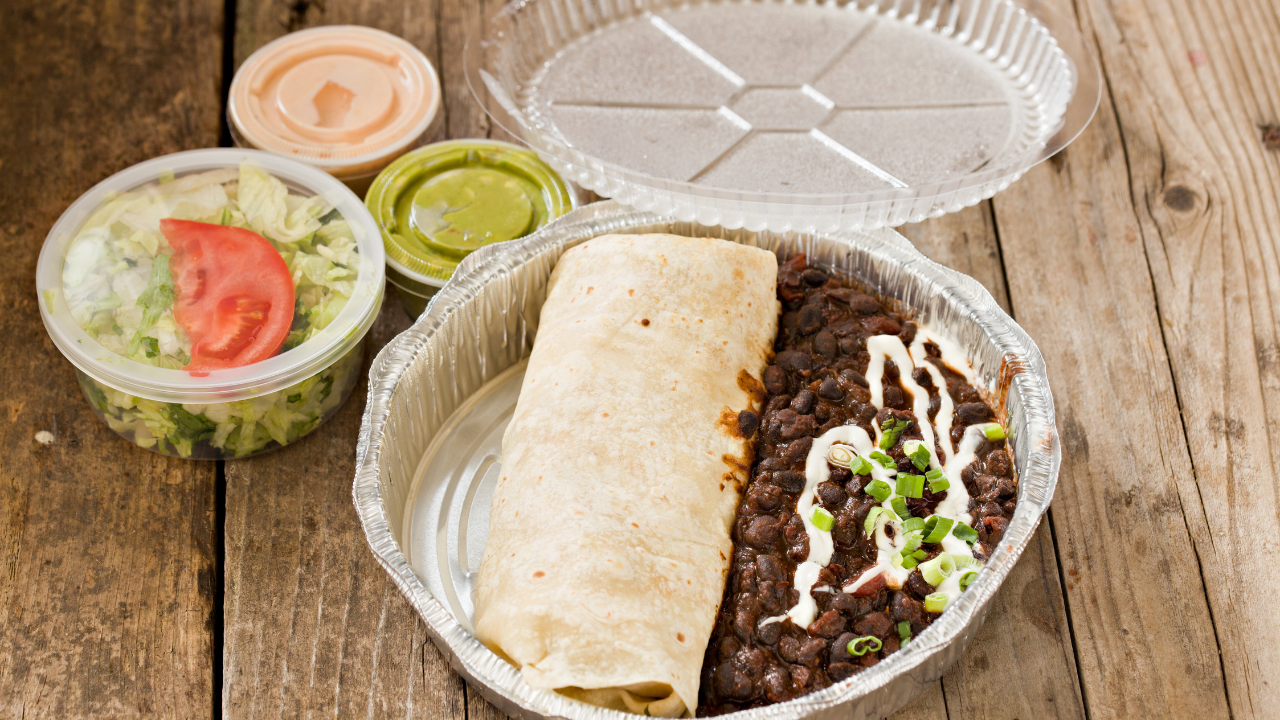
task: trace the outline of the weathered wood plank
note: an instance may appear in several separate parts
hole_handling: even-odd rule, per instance
[[[1064,457],[1057,495],[1051,513],[1056,545],[1065,573],[1068,611],[1077,645],[1084,698],[1091,717],[1226,717],[1228,710],[1214,630],[1188,526],[1201,511],[1197,500],[1179,492],[1179,478],[1190,474],[1190,462],[1156,307],[1156,298],[1128,185],[1125,145],[1112,104],[1134,102],[1133,89],[1143,81],[1135,75],[1128,86],[1110,84],[1094,123],[1066,153],[1037,168],[993,201],[1009,281],[1011,301],[1020,323],[1036,338],[1046,358],[1055,392]],[[1080,19],[1087,35],[1093,35],[1096,5]]]
[[[50,342],[40,319],[33,284],[37,255],[50,226],[73,199],[105,176],[153,156],[217,143],[219,114],[218,86],[223,2],[194,0],[176,3],[138,0],[92,5],[14,0],[0,4],[0,24],[7,36],[0,53],[0,191],[0,283],[0,357],[0,495],[0,717],[208,717],[212,712],[215,465],[170,459],[140,449],[112,434],[83,401],[73,368]],[[41,430],[53,435],[47,446],[34,438]]]
[[[412,608],[370,554],[350,499],[355,447],[367,387],[363,381],[337,416],[302,442],[261,458],[227,463],[225,635],[223,700],[226,718],[330,715],[341,717],[465,717],[463,685],[431,643]],[[239,2],[235,41],[237,65],[261,45],[291,31],[324,24],[361,24],[393,32],[415,44],[439,69],[437,2]],[[381,316],[366,340],[368,359],[410,322],[389,286]]]
[[[1136,261],[1151,273],[1189,449],[1172,458],[1172,474],[1196,555],[1178,562],[1200,573],[1208,593],[1232,714],[1237,718],[1274,717],[1280,704],[1280,630],[1272,605],[1280,590],[1280,580],[1271,568],[1280,532],[1280,453],[1280,266],[1275,229],[1280,223],[1280,131],[1264,129],[1280,123],[1280,8],[1271,0],[1231,0],[1210,4],[1173,0],[1150,0],[1125,4],[1091,1],[1087,5],[1113,92],[1123,146],[1130,212],[1124,221],[1140,240]]]
[[[940,706],[953,718],[981,717],[986,718],[1084,718],[1084,713],[1055,554],[1047,523],[1038,528],[1034,539],[997,596],[977,639],[941,682],[945,703]],[[976,278],[1006,311],[1010,308],[990,204],[984,203],[957,213],[899,229],[924,253],[933,260]],[[927,694],[894,717],[940,717],[924,713],[931,705]],[[994,687],[1019,687],[1017,694],[990,692]]]

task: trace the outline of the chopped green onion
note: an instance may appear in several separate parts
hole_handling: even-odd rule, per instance
[[[949,480],[944,477],[938,479],[929,481],[930,491],[935,494],[948,490],[950,486]]]
[[[836,444],[831,446],[827,454],[827,461],[831,464],[838,467],[850,468],[855,460],[859,459],[853,450],[847,446]]]
[[[867,534],[870,535],[874,532],[879,516],[886,512],[883,507],[876,506],[871,508],[864,522],[864,528]]]
[[[879,480],[875,480],[867,485],[864,490],[868,495],[872,497],[878,502],[882,502],[892,494],[892,488],[886,482]]]
[[[810,519],[811,523],[821,531],[828,532],[834,527],[834,516],[823,508],[819,507],[814,509]]]
[[[897,624],[897,630],[901,645],[905,645],[912,638],[910,621],[902,621]]]
[[[945,475],[941,469],[936,468],[928,471],[925,474],[926,479],[930,482],[936,482],[940,480],[945,479]]]
[[[919,475],[901,473],[897,475],[896,486],[896,492],[900,495],[912,498],[921,498],[923,493],[923,489],[925,478]]]
[[[923,471],[927,469],[931,458],[930,451],[922,441],[911,440],[904,443],[904,452],[911,460],[914,466],[919,470]]]
[[[937,587],[956,570],[955,561],[949,553],[942,553],[933,559],[921,564],[920,569],[924,579],[932,586]]]
[[[949,601],[949,595],[944,592],[936,592],[930,594],[925,597],[925,610],[931,613],[941,613],[946,607]]]
[[[847,646],[847,651],[850,655],[857,656],[862,656],[869,652],[878,652],[882,647],[882,643],[880,639],[873,636],[863,636],[850,641]]]
[[[894,422],[890,420],[886,420],[881,427],[883,433],[878,446],[883,450],[889,450],[896,444],[899,436],[910,426],[911,420],[898,420]]]
[[[866,476],[871,474],[873,467],[871,463],[859,456],[855,456],[854,460],[848,468],[855,474],[862,476]]]
[[[906,520],[903,524],[903,530],[906,532],[915,532],[924,530],[925,526],[925,520],[913,517]]]
[[[993,422],[980,426],[983,433],[988,440],[993,441],[999,441],[1006,439],[1006,433],[1003,427],[998,424]]]
[[[916,550],[912,555],[915,559],[920,560],[924,560],[928,557],[928,553],[923,550]]]
[[[920,532],[910,532],[904,534],[905,542],[904,546],[901,552],[904,554],[909,554],[913,553],[920,548],[922,540],[922,536]]]
[[[977,576],[977,571],[968,571],[959,577],[959,589],[964,592]]]
[[[976,530],[961,521],[957,521],[952,530],[952,534],[958,539],[972,545],[977,541],[979,536]]]
[[[984,565],[982,562],[971,556],[967,555],[959,555],[953,554],[953,558],[956,564],[957,570],[971,569],[981,569]]]
[[[896,471],[897,465],[893,458],[878,450],[870,452],[870,458],[880,464],[884,469]]]
[[[952,519],[947,518],[937,515],[932,515],[927,520],[924,528],[925,536],[924,543],[937,543],[942,541],[950,531],[954,523]]]
[[[907,508],[905,498],[901,497],[894,497],[891,501],[891,506],[898,518],[904,520],[912,516]]]
[[[914,558],[914,554],[904,556],[900,554],[895,556],[895,563],[902,568],[909,570],[914,569],[919,563],[918,559]]]

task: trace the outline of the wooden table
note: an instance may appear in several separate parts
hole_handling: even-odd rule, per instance
[[[1280,11],[1272,0],[1056,0],[1050,4],[1076,16],[1105,73],[1102,106],[1081,139],[988,203],[902,231],[931,257],[980,279],[1038,342],[1050,366],[1065,459],[1052,512],[1000,593],[976,642],[944,678],[896,718],[1280,717],[1278,461],[1271,435],[1280,433],[1280,253],[1273,235],[1280,213]],[[364,717],[491,718],[499,715],[448,669],[415,614],[368,551],[349,497],[364,386],[332,421],[301,443],[260,458],[215,464],[174,460],[139,449],[113,435],[82,400],[73,372],[43,331],[33,284],[37,254],[48,229],[72,200],[104,177],[151,156],[230,143],[222,118],[230,74],[254,49],[288,31],[324,24],[360,22],[399,34],[423,50],[439,69],[446,98],[440,137],[489,136],[492,127],[465,87],[461,59],[465,40],[497,0],[123,0],[82,4],[60,0],[3,0],[0,11],[0,394],[0,718],[141,717]],[[370,355],[410,322],[391,297],[368,340]]]

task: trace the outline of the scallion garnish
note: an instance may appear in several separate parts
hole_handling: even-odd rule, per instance
[[[870,453],[869,457],[887,470],[896,470],[897,468],[896,462],[893,458],[878,450],[876,450]]]
[[[972,545],[978,540],[979,536],[976,530],[961,521],[956,521],[951,533],[958,539]]]
[[[882,647],[882,643],[880,639],[873,636],[863,636],[850,641],[847,646],[847,652],[853,656],[862,656],[869,652],[878,652]]]
[[[832,514],[823,508],[818,507],[813,510],[810,521],[815,527],[824,532],[828,532],[834,527],[834,518]]]
[[[966,590],[969,585],[977,578],[977,571],[967,571],[959,577],[959,587],[961,591]]]
[[[896,444],[899,436],[910,426],[911,420],[898,420],[894,422],[890,420],[886,420],[882,425],[883,434],[879,443],[879,447],[884,450],[889,450]]]
[[[988,440],[993,441],[999,441],[1006,439],[1006,433],[1003,427],[998,424],[993,422],[980,426],[983,433]]]
[[[955,561],[949,553],[943,553],[920,565],[921,572],[926,582],[935,587],[939,585],[956,570]]]
[[[903,524],[903,530],[906,532],[915,532],[925,530],[925,520],[920,518],[913,517],[906,520]]]
[[[925,610],[931,613],[941,613],[947,606],[949,599],[949,595],[944,592],[936,592],[930,594],[925,597]]]
[[[935,494],[948,490],[950,486],[949,480],[943,476],[935,480],[929,480],[930,491]]]
[[[957,570],[971,569],[981,569],[984,565],[982,562],[971,556],[967,555],[958,555],[952,554],[956,564]]]
[[[915,558],[913,554],[903,556],[899,554],[895,556],[896,564],[905,569],[910,570],[915,568],[919,564],[919,560]]]
[[[907,507],[905,498],[898,496],[900,497],[894,497],[891,501],[891,507],[898,518],[904,520],[911,517],[911,515]]]
[[[879,480],[874,480],[865,487],[864,491],[878,502],[882,502],[892,494],[892,489],[886,482]]]
[[[928,553],[923,550],[917,550],[911,554],[915,559],[919,560],[923,560],[928,557]]]
[[[904,497],[917,498],[922,498],[925,476],[903,473],[897,474],[896,485],[896,492]]]
[[[909,532],[904,534],[905,542],[904,546],[901,552],[905,555],[910,555],[920,548],[922,541],[922,536],[920,532]]]
[[[854,461],[850,464],[849,469],[855,474],[862,476],[866,476],[871,474],[873,467],[871,463],[859,456],[855,456]]]
[[[937,543],[947,536],[954,524],[954,520],[937,515],[931,515],[925,523],[924,530],[925,536],[924,543]]]
[[[870,535],[874,532],[879,516],[885,513],[885,508],[877,506],[870,509],[864,523],[864,528],[867,534]]]
[[[905,645],[912,638],[910,621],[902,621],[897,624],[897,630],[901,645]]]
[[[854,451],[847,446],[836,444],[830,447],[827,454],[827,461],[831,464],[838,467],[850,468],[854,462],[858,457]]]
[[[914,466],[919,470],[923,471],[927,469],[931,458],[930,452],[923,442],[914,440],[908,440],[904,445],[904,452],[911,460]]]

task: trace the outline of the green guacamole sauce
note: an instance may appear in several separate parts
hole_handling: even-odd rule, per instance
[[[495,141],[466,140],[433,144],[403,156],[385,170],[373,184],[365,203],[379,222],[388,256],[409,270],[437,280],[447,280],[464,257],[482,246],[524,237],[571,209],[571,198],[566,184],[531,151]]]

